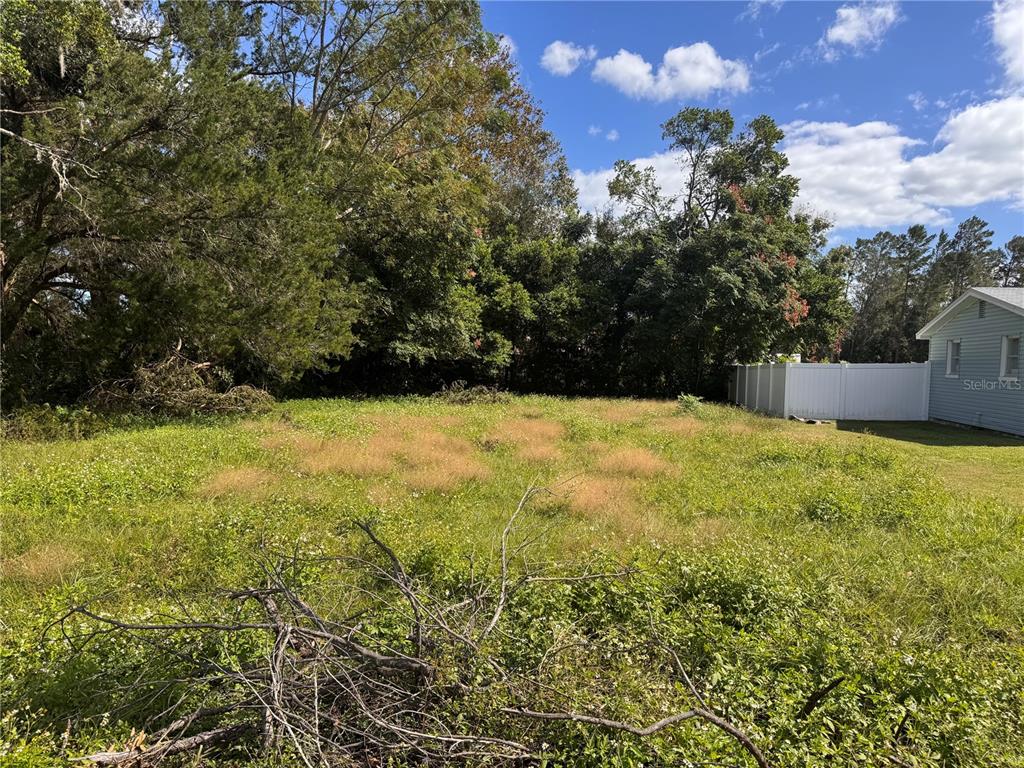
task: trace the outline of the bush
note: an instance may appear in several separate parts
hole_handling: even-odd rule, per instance
[[[91,437],[109,426],[109,421],[86,407],[77,408],[45,404],[25,408],[4,417],[2,421],[2,436],[7,438],[31,441],[43,441],[67,439],[77,440]]]
[[[686,393],[682,393],[677,398],[677,403],[680,410],[684,413],[689,415],[698,416],[702,415],[705,409],[705,405],[702,397],[695,395]]]

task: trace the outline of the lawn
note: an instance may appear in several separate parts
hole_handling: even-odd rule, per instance
[[[521,520],[521,535],[533,540],[531,555],[576,570],[596,561],[634,564],[645,580],[587,594],[595,601],[518,608],[532,621],[580,626],[604,616],[587,638],[646,625],[653,605],[706,698],[744,724],[776,764],[1024,765],[1024,492],[1024,441],[939,425],[847,424],[815,426],[769,419],[717,405],[686,415],[672,402],[519,397],[505,403],[453,405],[429,398],[290,401],[261,418],[111,431],[88,440],[3,444],[0,587],[4,640],[1,692],[9,709],[0,731],[0,750],[28,765],[57,764],[93,744],[114,742],[129,728],[100,696],[81,696],[59,669],[69,654],[44,628],[66,605],[88,599],[118,616],[205,599],[217,589],[251,585],[267,551],[342,554],[356,546],[352,520],[368,520],[399,556],[424,569],[492,558],[502,528],[529,484],[547,487]],[[549,733],[554,765],[746,764],[726,738],[689,725],[644,742],[566,729]],[[684,705],[685,691],[662,690],[660,673],[626,654],[608,661],[604,674],[616,684],[580,683],[581,692],[622,717],[647,722]],[[799,715],[809,696],[838,677],[843,679],[810,715]]]

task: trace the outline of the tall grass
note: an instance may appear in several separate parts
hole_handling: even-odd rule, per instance
[[[0,506],[0,611],[3,615],[0,693],[8,713],[0,723],[0,755],[24,765],[56,765],[96,744],[116,743],[130,732],[132,707],[111,715],[112,700],[80,690],[83,674],[101,682],[148,669],[144,650],[102,643],[77,657],[56,639],[40,644],[41,629],[68,603],[97,598],[106,611],[141,616],[187,602],[203,604],[216,589],[245,586],[260,578],[255,555],[272,550],[326,555],[353,550],[352,519],[373,519],[380,534],[426,578],[455,578],[466,563],[485,561],[524,487],[533,480],[554,491],[523,523],[538,557],[572,563],[633,562],[642,572],[630,585],[592,584],[536,595],[513,607],[523,636],[500,652],[527,659],[558,631],[564,641],[619,638],[620,655],[559,668],[550,684],[580,691],[581,702],[639,722],[686,703],[669,670],[650,668],[631,641],[649,631],[652,619],[709,699],[745,723],[778,765],[880,764],[892,757],[916,765],[1024,765],[1024,557],[1024,497],[1007,478],[1024,478],[1024,443],[932,425],[886,436],[772,420],[704,403],[699,421],[672,403],[526,397],[467,406],[430,399],[288,402],[261,419],[105,431],[90,439],[43,442],[4,440]],[[688,726],[644,744],[565,727],[546,734],[555,764],[637,766],[733,755],[718,737]],[[796,717],[814,691],[838,677],[845,679],[804,720]],[[331,580],[327,571],[303,574],[314,595]]]

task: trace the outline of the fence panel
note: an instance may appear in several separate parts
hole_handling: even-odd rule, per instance
[[[736,367],[733,388],[735,403],[751,409],[783,417],[793,415],[806,418],[868,420],[928,420],[929,363],[912,364],[767,364]]]
[[[927,420],[927,364],[864,364],[847,366],[844,411],[843,418],[858,420]]]
[[[787,415],[794,415],[806,418],[827,419],[841,418],[843,394],[842,389],[842,366],[838,364],[794,364],[790,371],[789,411]]]

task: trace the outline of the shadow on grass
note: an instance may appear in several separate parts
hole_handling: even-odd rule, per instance
[[[840,420],[835,423],[839,430],[863,433],[885,438],[934,446],[1018,447],[1024,447],[1024,438],[979,428],[931,422],[892,422]]]

